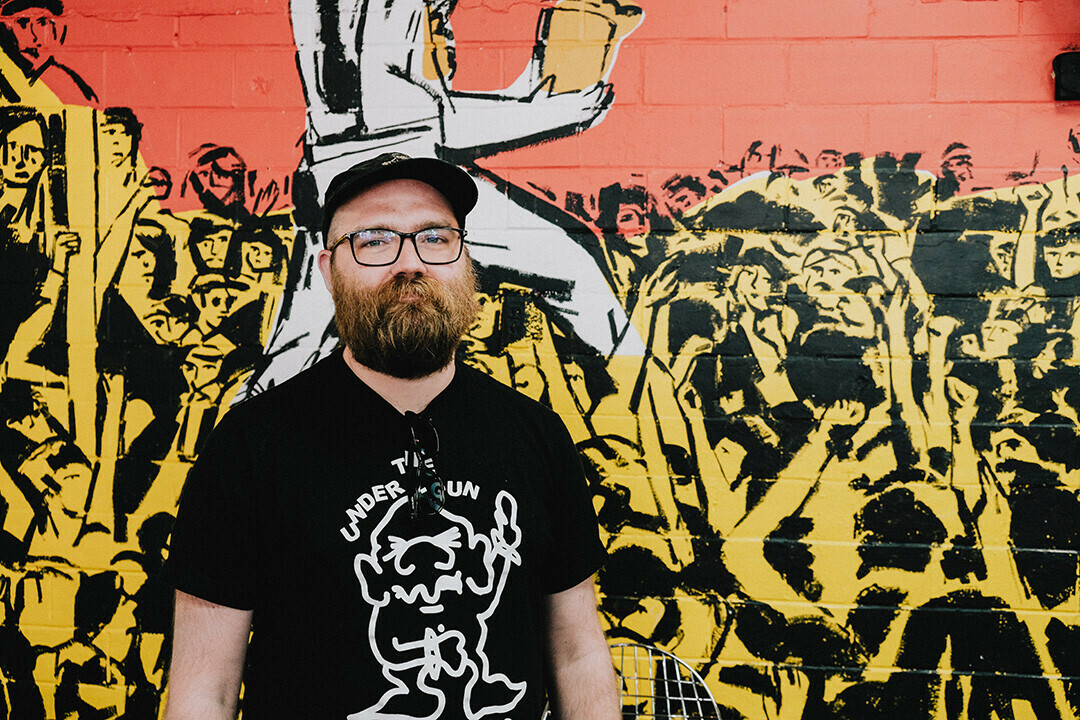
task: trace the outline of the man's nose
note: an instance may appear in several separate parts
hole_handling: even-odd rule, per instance
[[[401,238],[402,246],[398,257],[394,265],[395,274],[422,274],[426,273],[427,267],[420,258],[413,239]]]

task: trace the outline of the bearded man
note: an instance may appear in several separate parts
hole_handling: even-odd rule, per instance
[[[554,413],[454,359],[459,340],[476,318],[475,275],[465,242],[465,218],[476,202],[477,188],[466,172],[441,161],[392,153],[355,166],[336,177],[326,192],[320,270],[333,297],[342,349],[291,379],[233,408],[210,436],[184,487],[166,572],[177,590],[166,720],[235,718],[242,683],[244,720],[271,718],[540,718],[548,701],[561,718],[617,719],[619,708],[609,652],[598,621],[592,579],[604,556],[588,491],[570,435]]]

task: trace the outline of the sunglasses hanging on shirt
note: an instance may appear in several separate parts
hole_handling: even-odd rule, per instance
[[[408,411],[404,414],[409,427],[412,445],[412,453],[409,464],[411,484],[411,488],[409,496],[412,519],[440,514],[445,505],[445,488],[443,482],[434,469],[434,457],[439,453],[439,441],[437,432],[430,421],[416,413]]]

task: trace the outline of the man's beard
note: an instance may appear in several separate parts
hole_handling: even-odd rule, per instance
[[[462,337],[475,321],[480,306],[476,298],[476,276],[471,259],[466,256],[461,259],[465,266],[463,272],[444,282],[425,276],[395,276],[377,288],[366,288],[343,278],[334,265],[331,271],[332,293],[335,305],[335,319],[341,340],[359,363],[377,372],[403,379],[417,379],[439,371],[451,362]]]

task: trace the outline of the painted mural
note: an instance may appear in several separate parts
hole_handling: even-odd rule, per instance
[[[104,104],[78,70],[56,57],[69,29],[61,0],[7,0],[0,4],[0,353],[0,718],[157,718],[167,677],[171,592],[158,581],[179,494],[203,439],[230,404],[282,381],[336,347],[331,305],[313,265],[321,239],[316,200],[336,171],[384,151],[437,154],[468,169],[481,188],[468,248],[480,269],[481,316],[462,346],[464,360],[560,412],[581,451],[610,557],[598,578],[601,614],[610,641],[662,648],[690,668],[695,700],[714,699],[721,717],[760,720],[1077,718],[1080,706],[1080,123],[1062,119],[1059,144],[1043,150],[1033,169],[992,181],[977,169],[977,150],[958,140],[939,149],[865,155],[833,147],[797,149],[748,136],[742,157],[710,169],[624,177],[562,194],[493,168],[500,154],[590,133],[621,98],[611,78],[622,46],[649,24],[649,9],[617,0],[564,0],[536,4],[535,47],[517,77],[498,91],[455,90],[454,0],[292,0],[289,12],[306,114],[301,163],[288,179],[261,177],[236,148],[207,137],[186,148],[183,173],[149,165],[139,145],[145,128],[136,109]],[[678,717],[662,699],[626,698],[625,710]],[[683,666],[649,656],[662,691]]]

